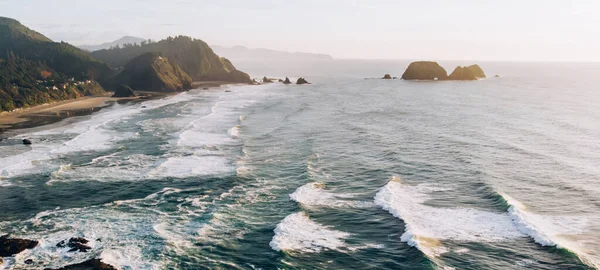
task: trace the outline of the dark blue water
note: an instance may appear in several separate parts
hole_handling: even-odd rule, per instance
[[[520,64],[480,63],[489,75],[501,76],[473,82],[409,82],[398,80],[363,79],[403,70],[405,62],[347,61],[299,63],[294,68],[253,63],[238,64],[257,76],[306,76],[313,85],[230,86],[226,89],[196,90],[159,100],[112,106],[97,113],[40,129],[10,132],[11,139],[0,143],[0,233],[41,240],[41,246],[5,260],[3,267],[10,269],[58,267],[96,257],[122,269],[508,269],[586,269],[598,266],[600,245],[600,114],[596,105],[598,80],[590,76],[600,71],[600,66],[592,64]],[[79,235],[91,240],[91,253],[69,253],[55,246],[60,240]],[[18,144],[19,139],[27,137],[35,141],[31,147]],[[24,265],[26,259],[33,259],[35,265]]]

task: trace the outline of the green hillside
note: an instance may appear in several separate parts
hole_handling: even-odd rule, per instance
[[[115,81],[120,84],[127,85],[136,90],[165,92],[180,91],[190,89],[192,85],[192,79],[180,68],[166,57],[162,57],[157,53],[147,53],[133,59],[127,64],[122,72],[117,76]]]
[[[56,43],[39,33],[30,29],[13,19],[0,17],[0,111],[8,111],[13,109],[80,97],[86,95],[99,95],[104,94],[104,89],[94,80],[107,81],[113,72],[108,65],[95,59],[87,53],[66,43]]]
[[[245,73],[237,70],[230,61],[215,54],[208,44],[201,40],[183,36],[178,36],[174,38],[172,37],[157,42],[140,44],[141,45],[130,45],[92,52],[92,56],[107,63],[116,68],[123,67],[134,58],[146,53],[152,52],[157,53],[167,58],[173,63],[177,65],[195,81],[223,81],[243,83],[251,83],[251,78]]]

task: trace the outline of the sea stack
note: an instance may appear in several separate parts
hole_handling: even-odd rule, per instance
[[[307,80],[301,77],[297,80],[296,84],[300,85],[305,84],[310,84]]]
[[[479,65],[476,64],[466,67],[473,73],[475,77],[479,79],[480,78],[486,78],[486,76],[483,70]]]
[[[262,83],[271,83],[274,81],[270,79],[265,76],[264,78],[263,76]]]
[[[435,62],[425,61],[419,61],[417,62],[412,62],[408,67],[402,76],[402,80],[442,80],[447,78],[447,73],[445,69]]]
[[[385,74],[383,78],[381,79],[392,79],[392,76],[389,74]]]
[[[448,80],[477,80],[477,78],[473,72],[467,67],[461,67],[459,66],[455,68],[455,70],[448,76]]]
[[[289,78],[287,76],[283,82],[285,84],[291,84],[291,82]]]

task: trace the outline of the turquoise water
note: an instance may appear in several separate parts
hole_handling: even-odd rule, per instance
[[[159,100],[112,106],[90,116],[75,118],[36,130],[11,131],[0,145],[0,233],[41,240],[41,246],[4,261],[7,269],[58,267],[96,257],[122,269],[590,269],[600,265],[600,141],[597,80],[581,74],[597,74],[600,66],[589,64],[481,64],[489,76],[497,73],[502,76],[473,82],[416,82],[364,79],[403,69],[404,62],[336,61],[289,68],[240,63],[241,68],[257,75],[284,76],[290,74],[306,75],[313,85],[229,86],[225,89],[195,90]],[[55,247],[57,242],[77,235],[91,240],[92,252],[75,254]],[[21,138],[30,138],[35,143],[30,147],[18,144]],[[26,259],[33,259],[35,265],[24,265]]]

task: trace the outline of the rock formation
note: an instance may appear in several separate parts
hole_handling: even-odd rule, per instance
[[[448,76],[447,80],[477,80],[477,78],[471,70],[467,67],[461,67],[459,66],[455,68],[455,70]]]
[[[24,145],[30,145],[33,143],[28,139],[23,139],[22,142]]]
[[[68,241],[64,240],[60,242],[55,247],[64,248],[66,247],[71,248],[67,251],[69,252],[74,252],[78,251],[81,252],[86,252],[92,248],[86,244],[89,242],[87,239],[79,237],[73,237],[68,240]]]
[[[416,62],[412,62],[408,67],[402,76],[402,79],[407,80],[441,80],[446,79],[447,73],[445,69],[435,62],[421,61]]]
[[[192,79],[178,66],[165,57],[161,57],[158,53],[147,53],[133,59],[127,64],[122,72],[117,76],[116,81],[121,84],[127,85],[136,90],[163,92],[171,92],[187,90],[192,88]]]
[[[114,93],[112,97],[135,97],[136,95],[132,89],[129,86],[125,85],[121,85],[119,86],[118,86]]]
[[[297,80],[296,84],[300,85],[305,84],[310,84],[307,80],[301,77]]]
[[[479,79],[480,78],[486,78],[486,76],[484,72],[479,65],[476,64],[466,67],[473,73],[475,77]]]
[[[38,241],[25,239],[19,239],[15,238],[10,240],[6,235],[0,237],[0,257],[6,257],[14,255],[19,253],[27,249],[32,249],[36,247],[39,243]]]
[[[392,79],[392,76],[389,74],[385,74],[383,78],[381,79]]]
[[[57,269],[52,269],[48,268],[44,270],[116,270],[118,269],[108,264],[104,263],[99,259],[92,259],[81,263],[65,266],[61,268]]]
[[[273,80],[268,78],[265,76],[264,78],[263,76],[262,82],[265,83],[272,83],[273,81]]]
[[[285,84],[291,84],[291,82],[287,76],[283,82]]]

